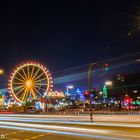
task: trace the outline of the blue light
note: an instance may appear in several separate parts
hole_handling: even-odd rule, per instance
[[[69,93],[67,91],[63,93],[66,95]]]
[[[79,94],[82,92],[78,89],[77,88],[76,93],[80,93]]]
[[[36,109],[40,109],[40,105],[39,101],[36,101],[35,105],[36,107]]]

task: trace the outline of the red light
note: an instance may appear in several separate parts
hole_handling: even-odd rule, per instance
[[[85,95],[88,95],[90,93],[87,91],[86,90]]]
[[[97,68],[98,66],[100,65],[96,63]]]
[[[108,65],[110,64],[105,64],[106,67],[110,66]]]
[[[104,69],[107,70],[109,69],[109,64],[105,63],[107,64],[104,64]]]
[[[130,106],[130,109],[135,109],[135,107],[134,106]]]
[[[133,100],[132,99],[128,97],[123,100],[127,103],[129,103]]]

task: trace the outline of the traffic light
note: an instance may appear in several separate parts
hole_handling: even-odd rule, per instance
[[[89,95],[89,93],[90,92],[86,91],[84,93],[85,96]]]
[[[109,70],[109,64],[105,63],[107,64],[104,64],[104,70],[107,71]]]
[[[119,73],[117,76],[117,80],[121,80],[121,75]]]
[[[84,94],[85,97],[88,98],[89,98],[90,92],[89,91],[85,91]]]
[[[121,79],[122,82],[124,82],[124,76],[122,76]]]
[[[124,82],[124,76],[119,74],[117,76],[117,80]]]
[[[84,92],[84,96],[87,98],[93,98],[97,92],[97,89],[94,88],[90,91],[86,91]]]

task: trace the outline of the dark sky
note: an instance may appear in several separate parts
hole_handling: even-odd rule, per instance
[[[76,1],[66,0],[62,1],[56,0],[50,0],[49,2],[35,1],[34,0],[27,3],[23,2],[12,2],[0,3],[0,66],[4,68],[8,73],[17,64],[30,59],[36,60],[41,62],[48,66],[50,70],[54,72],[59,70],[89,63],[100,60],[122,55],[130,53],[140,51],[140,46],[139,33],[132,34],[132,36],[127,35],[128,32],[133,29],[135,19],[131,16],[136,13],[137,13],[138,1],[132,0],[94,0],[90,1],[86,0],[82,1]]]

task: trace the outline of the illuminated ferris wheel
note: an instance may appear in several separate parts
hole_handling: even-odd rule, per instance
[[[37,99],[41,98],[44,94],[45,92],[45,94],[51,91],[52,91],[53,84],[51,75],[47,69],[41,64],[34,62],[26,62],[22,64],[21,64],[15,68],[15,69],[12,73],[9,80],[8,87],[9,85],[9,90],[13,97],[17,101],[21,103],[25,103],[26,102],[28,98]]]

